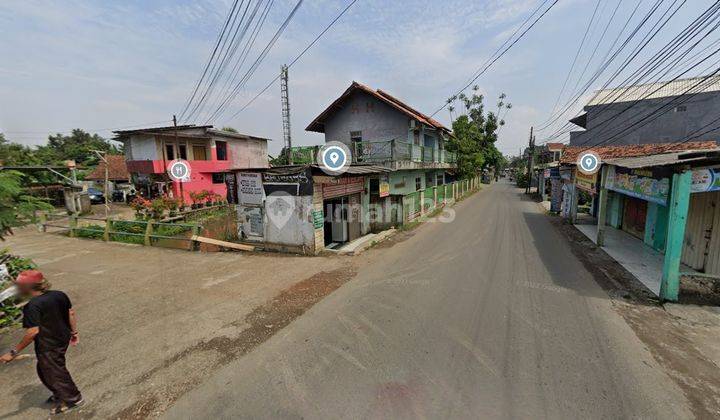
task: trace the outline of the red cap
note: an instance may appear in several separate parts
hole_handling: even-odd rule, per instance
[[[42,283],[44,279],[43,273],[37,270],[27,270],[19,273],[19,274],[15,282],[17,284],[29,284],[29,285]]]

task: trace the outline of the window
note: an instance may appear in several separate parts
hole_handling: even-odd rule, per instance
[[[362,131],[351,131],[350,134],[351,141],[352,143],[361,142],[362,140]]]
[[[422,178],[420,177],[416,177],[415,181],[416,183],[416,191],[418,191],[422,189]]]
[[[430,188],[430,187],[434,186],[434,182],[435,178],[434,174],[432,172],[428,172],[427,174],[426,172],[426,188]]]
[[[215,184],[224,184],[225,182],[225,173],[212,173],[212,183]]]
[[[180,144],[179,147],[179,158],[182,159],[187,160],[187,146],[184,144]]]
[[[227,154],[227,143],[223,141],[216,141],[216,146],[217,160],[219,160],[224,161],[228,159]]]
[[[442,173],[438,173],[436,179],[436,185],[443,185],[444,183],[444,174]]]
[[[165,155],[166,160],[174,160],[175,158],[175,150],[174,145],[170,144],[166,144],[165,147],[166,157]]]
[[[192,146],[193,154],[193,159],[196,160],[207,160],[207,156],[206,147],[203,145],[194,145]]]

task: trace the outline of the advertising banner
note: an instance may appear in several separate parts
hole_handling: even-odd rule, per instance
[[[720,168],[709,168],[707,169],[697,169],[692,171],[692,178],[691,191],[692,193],[716,191],[720,190]]]
[[[609,189],[629,196],[638,198],[665,206],[667,203],[669,193],[670,183],[669,178],[653,178],[632,170],[619,169],[613,165],[608,168],[607,183],[607,188]]]

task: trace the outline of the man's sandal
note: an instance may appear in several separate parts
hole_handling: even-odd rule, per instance
[[[68,404],[62,402],[53,408],[50,412],[51,415],[63,414],[73,410],[79,408],[84,405],[84,400],[77,401],[79,402]]]

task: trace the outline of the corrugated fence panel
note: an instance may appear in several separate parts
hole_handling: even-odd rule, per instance
[[[708,250],[715,254],[716,266],[720,265],[720,254],[719,250],[720,232],[720,218],[718,214],[716,203],[720,197],[720,192],[713,192],[709,193],[697,193],[691,195],[690,204],[688,214],[682,258],[682,263],[696,270],[707,270],[706,253]],[[713,226],[717,227],[713,238],[710,238],[710,234],[713,230]],[[708,247],[708,240],[715,243],[711,243]]]
[[[720,197],[720,192],[706,193],[707,194],[712,194],[714,199],[712,203],[713,223],[712,235],[711,235],[705,267],[705,271],[707,274],[720,275]]]

